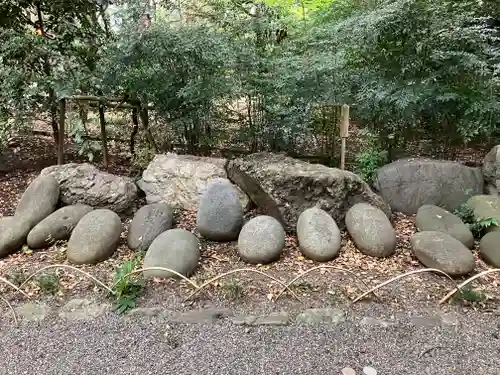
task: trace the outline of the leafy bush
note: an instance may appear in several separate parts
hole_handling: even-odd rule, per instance
[[[372,183],[378,169],[387,162],[388,156],[388,152],[384,150],[371,149],[371,150],[364,151],[357,154],[355,158],[358,173],[366,182],[370,184]]]
[[[395,144],[430,139],[439,147],[451,148],[495,135],[500,121],[500,8],[497,2],[469,0],[380,0],[374,1],[334,0],[309,0],[299,3],[267,1],[257,4],[241,0],[206,0],[201,4],[188,1],[182,9],[189,22],[174,22],[169,12],[175,5],[170,2],[161,2],[152,7],[139,0],[122,0],[113,2],[119,11],[112,17],[121,17],[121,24],[110,28],[111,16],[104,8],[109,3],[83,0],[76,3],[57,1],[23,2],[34,10],[38,4],[45,15],[46,28],[55,38],[40,38],[34,35],[21,7],[14,7],[12,2],[0,5],[0,119],[10,119],[9,127],[18,128],[37,113],[49,113],[56,131],[57,99],[65,94],[84,93],[126,96],[129,101],[154,104],[159,120],[154,131],[158,138],[174,133],[174,141],[187,144],[191,152],[227,142],[247,147],[252,151],[265,150],[299,153],[326,147],[331,155],[338,140],[335,118],[331,117],[319,135],[316,116],[317,108],[346,103],[355,106],[357,125],[374,130],[383,146],[366,150],[358,156],[359,169],[368,181]],[[150,28],[138,28],[140,14],[147,10],[156,17]],[[276,30],[287,30],[287,37],[277,42]],[[232,129],[233,139],[223,135],[225,129]],[[235,109],[233,103],[245,101],[242,109]],[[83,152],[90,157],[88,146],[82,141]]]

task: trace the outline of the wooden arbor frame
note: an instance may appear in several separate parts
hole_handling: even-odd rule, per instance
[[[100,136],[102,144],[103,156],[103,164],[107,168],[109,159],[108,155],[105,113],[105,107],[110,107],[114,110],[119,108],[136,110],[139,115],[140,121],[134,124],[134,130],[131,136],[131,145],[133,145],[133,140],[138,129],[139,122],[146,134],[148,142],[156,153],[157,147],[149,128],[149,110],[154,109],[154,107],[148,105],[144,106],[139,102],[132,102],[127,98],[91,96],[81,95],[74,95],[61,98],[59,102],[59,121],[57,153],[57,161],[59,165],[64,164],[64,143],[65,133],[66,111],[66,105],[68,101],[84,102],[88,102],[90,107],[97,107],[99,111],[100,131]]]

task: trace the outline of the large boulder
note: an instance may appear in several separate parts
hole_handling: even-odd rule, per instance
[[[30,228],[31,229],[41,221],[54,212],[59,200],[60,187],[58,183],[53,177],[41,175],[34,179],[28,186],[22,195],[15,211],[14,216],[20,220],[27,222]]]
[[[221,158],[201,157],[189,155],[180,155],[169,153],[156,155],[152,161],[144,171],[141,179],[137,183],[139,187],[146,195],[146,199],[148,203],[164,202],[169,204],[176,208],[180,208],[188,210],[197,210],[200,197],[208,182],[216,178],[225,178],[227,177],[224,167],[226,160]],[[238,189],[238,194],[242,207],[248,208],[250,201],[247,195]]]
[[[232,241],[237,239],[244,222],[244,212],[240,202],[237,189],[228,179],[216,178],[208,184],[200,199],[197,215],[197,220],[196,222],[198,231],[204,238],[215,241]]]
[[[352,239],[356,246],[363,254],[380,258],[389,256],[393,254],[395,250],[397,239],[396,233],[391,223],[383,211],[378,208],[366,203],[358,203],[349,209],[345,218],[346,227]]]
[[[500,232],[496,231],[485,234],[482,238],[479,245],[480,249],[480,253],[483,259],[489,264],[494,267],[500,268]]]
[[[70,205],[79,203],[86,204],[95,208],[106,208],[118,213],[127,211],[132,205],[137,197],[137,188],[133,180],[127,177],[118,176],[105,172],[99,170],[91,164],[85,163],[81,164],[73,163],[52,166],[42,170],[41,175],[51,175],[59,182],[61,189],[61,201],[66,205]]]
[[[300,214],[297,224],[297,236],[300,250],[305,257],[317,261],[327,261],[331,260],[337,256],[340,250],[341,244],[341,233],[337,225],[331,216],[326,212],[316,207],[311,207]]]
[[[13,216],[9,217],[0,217],[0,258],[4,257],[18,250],[22,247],[31,228],[29,222],[21,220],[16,217]]]
[[[39,223],[29,232],[27,239],[27,244],[30,248],[35,249],[47,247],[57,241],[68,240],[73,230],[81,219],[93,209],[87,205],[78,204],[63,207],[57,210]]]
[[[500,225],[500,197],[496,196],[488,195],[477,195],[472,197],[467,201],[467,206],[473,209],[475,220],[489,219],[490,218],[496,220]],[[486,232],[496,231],[500,231],[500,226],[492,226],[488,228],[487,227]]]
[[[402,159],[384,166],[378,170],[374,183],[375,190],[387,201],[393,210],[408,214],[415,214],[422,205],[429,204],[439,206],[451,211],[456,209],[467,200],[470,195],[482,194],[484,185],[482,171],[478,168],[468,167],[456,162],[416,158],[418,159]]]
[[[470,249],[472,249],[474,245],[474,238],[469,226],[464,223],[459,217],[440,207],[432,205],[423,205],[418,209],[416,217],[416,226],[419,231],[435,231],[447,233],[461,242]]]
[[[482,170],[484,176],[484,180],[487,185],[488,189],[491,193],[498,194],[500,191],[500,145],[498,145],[493,147],[490,151],[485,157],[483,161]]]
[[[177,228],[168,230],[159,235],[153,242],[146,253],[144,260],[144,268],[153,267],[159,267],[168,268],[188,277],[196,270],[200,257],[200,245],[196,236],[187,230]],[[173,278],[179,277],[169,271],[159,270],[146,270],[143,275],[148,278],[152,277]]]
[[[281,222],[287,232],[295,232],[298,218],[301,212],[308,208],[316,206],[326,211],[339,225],[343,225],[345,213],[353,205],[360,202],[367,202],[381,209],[390,217],[390,209],[383,199],[371,191],[368,185],[358,176],[350,172],[317,164],[312,164],[282,155],[263,152],[232,160],[226,166],[228,177],[248,195],[252,201],[269,215]]]
[[[475,267],[475,260],[471,251],[461,242],[447,233],[435,231],[427,231],[414,234],[410,239],[413,253],[424,266],[441,270],[451,276],[463,276],[473,271]]]
[[[119,216],[111,210],[105,209],[97,209],[90,212],[81,219],[73,230],[67,245],[67,258],[70,263],[79,264],[93,264],[104,261],[111,257],[116,250],[119,242],[122,229],[121,222]]]
[[[173,221],[173,210],[169,205],[162,203],[156,203],[141,207],[136,213],[133,218],[129,228],[127,240],[128,245],[131,250],[146,251],[154,240],[159,235],[167,230],[171,229]]]
[[[255,217],[247,222],[243,227],[239,235],[237,248],[241,259],[252,264],[264,264],[269,263],[279,258],[285,245],[285,233],[283,228],[279,222],[274,218],[270,216],[263,215]]]

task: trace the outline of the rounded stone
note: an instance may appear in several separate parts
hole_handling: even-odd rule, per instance
[[[355,370],[349,367],[345,367],[347,368],[342,369],[342,375],[356,375],[356,374]]]
[[[237,239],[244,222],[244,212],[240,202],[238,191],[234,185],[229,180],[221,178],[216,178],[209,183],[200,198],[196,222],[198,231],[204,238],[215,241],[233,241]]]
[[[247,222],[243,227],[239,235],[238,242],[238,252],[241,258],[245,261],[252,264],[266,264],[278,259],[285,245],[285,233],[281,224],[274,218],[270,216],[262,215],[254,218]]]
[[[0,257],[6,256],[18,250],[22,247],[31,228],[29,223],[13,216],[8,217],[0,217]]]
[[[94,264],[106,260],[111,257],[116,250],[119,242],[122,229],[120,218],[117,214],[108,209],[97,209],[90,212],[79,221],[72,233],[68,242],[67,251],[67,258],[69,262],[76,264]]]
[[[168,230],[162,233],[153,241],[145,255],[144,262],[144,268],[151,267],[161,267],[168,268],[188,277],[196,270],[200,257],[200,246],[197,236],[186,230],[177,228]],[[143,275],[148,278],[152,277],[177,278],[178,276],[169,271],[161,270],[146,270]]]
[[[16,209],[14,216],[28,223],[30,227],[30,229],[54,212],[55,209],[59,200],[60,188],[59,184],[54,177],[46,175],[41,175],[34,179],[28,186],[22,195]]]
[[[353,241],[359,250],[365,255],[382,258],[392,255],[395,250],[397,238],[396,233],[391,223],[385,213],[378,208],[366,203],[357,203],[348,210],[345,219],[345,223],[348,231]]]
[[[473,271],[475,267],[475,260],[471,251],[461,242],[447,233],[433,231],[417,232],[411,236],[410,241],[413,253],[424,266],[441,270],[451,276],[463,276]]]
[[[312,207],[302,212],[299,217],[297,224],[297,236],[300,250],[304,256],[313,260],[322,262],[331,260],[337,256],[340,250],[341,244],[341,233],[334,219],[325,211],[316,207]]]
[[[434,205],[423,205],[418,209],[416,217],[416,225],[419,231],[435,231],[447,233],[461,242],[470,249],[474,246],[474,237],[468,226],[457,216],[442,208]]]
[[[27,244],[30,248],[35,249],[47,247],[57,241],[68,240],[73,230],[81,219],[87,214],[93,210],[91,206],[80,204],[76,204],[60,208],[48,216],[35,226],[29,233],[27,239]]]
[[[480,253],[483,259],[489,264],[494,267],[500,268],[500,232],[494,231],[486,234],[482,238],[479,245],[480,249]]]
[[[363,369],[363,374],[366,375],[377,375],[377,371],[372,367],[368,366],[365,366]]]
[[[472,196],[467,202],[467,205],[473,209],[475,219],[478,220],[486,219],[490,218],[495,220],[500,223],[500,196],[482,195]],[[494,225],[486,229],[486,232],[499,231],[500,233],[500,226]]]
[[[141,207],[136,213],[133,218],[129,228],[127,240],[128,246],[131,250],[142,251],[146,251],[154,240],[159,235],[167,230],[171,229],[173,220],[173,210],[169,205],[162,203],[156,203]]]

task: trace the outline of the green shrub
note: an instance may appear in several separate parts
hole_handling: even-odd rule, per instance
[[[355,155],[356,169],[357,173],[369,184],[373,183],[374,178],[378,169],[387,162],[388,156],[388,152],[386,151],[375,149],[371,149],[359,153]]]

